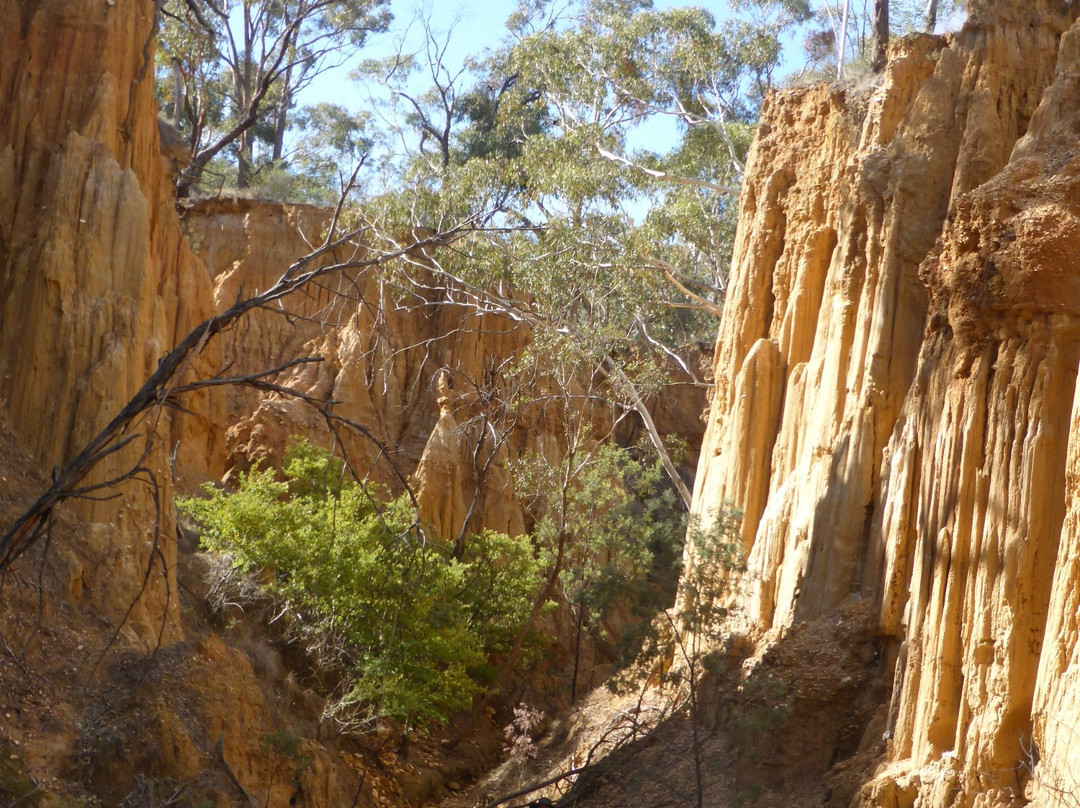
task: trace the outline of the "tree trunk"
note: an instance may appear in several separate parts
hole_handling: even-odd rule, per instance
[[[185,91],[185,84],[179,60],[173,60],[173,78],[174,82],[173,97],[173,103],[171,117],[173,125],[179,128],[181,125],[181,118],[184,109],[183,98]]]
[[[850,0],[845,0],[843,10],[837,48],[837,80],[844,78],[844,70],[847,42],[847,34],[850,4]]]
[[[582,633],[584,614],[584,606],[579,605],[577,612],[574,652],[574,657],[570,699],[571,707],[576,703],[577,686],[580,662]]]
[[[252,5],[245,2],[243,10],[243,33],[244,41],[243,54],[234,73],[234,83],[238,117],[246,116],[254,123],[257,107],[252,100],[254,96],[256,76],[256,68],[253,59],[256,28],[252,16]],[[241,132],[238,140],[237,171],[237,188],[242,189],[249,187],[252,174],[253,136],[249,126]]]
[[[238,142],[237,165],[237,189],[245,189],[251,185],[253,153],[253,137],[250,129],[246,129],[241,135]]]
[[[283,101],[279,106],[276,116],[272,159],[276,162],[281,160],[283,156],[283,147],[285,134],[288,123],[288,107]]]
[[[938,0],[928,0],[925,12],[925,24],[927,33],[933,33],[936,25],[938,6]]]
[[[292,92],[293,65],[289,63],[280,81],[280,94],[275,111],[273,151],[272,158],[275,162],[281,160],[283,156],[284,139],[288,122],[288,115],[292,100]]]
[[[872,70],[876,73],[884,69],[887,59],[887,49],[889,41],[889,13],[888,0],[875,0],[874,5],[873,30]]]
[[[695,783],[695,808],[703,808],[703,789],[702,760],[699,721],[698,700],[697,659],[696,654],[689,661],[690,717],[692,736],[692,749]]]
[[[189,196],[193,187],[198,184],[209,161],[209,157],[204,154],[197,154],[183,171],[176,177],[176,192],[178,198],[185,198]]]
[[[237,148],[237,188],[242,189],[249,187],[252,175],[254,135],[250,125],[240,132],[236,140]],[[240,116],[246,116],[254,125],[256,105],[251,101],[254,94],[251,62],[245,62],[243,70],[236,82],[236,94],[238,101],[238,108],[242,111]]]

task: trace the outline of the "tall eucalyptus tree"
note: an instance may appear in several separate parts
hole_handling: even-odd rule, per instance
[[[270,144],[268,160],[281,159],[290,115],[298,95],[318,74],[340,64],[358,50],[372,33],[385,30],[390,20],[385,0],[166,0],[161,7],[162,20],[158,56],[158,90],[162,103],[190,144],[192,160],[177,183],[183,192],[198,181],[209,162],[227,149],[233,153],[239,187],[247,187],[256,166],[255,143],[258,138]]]

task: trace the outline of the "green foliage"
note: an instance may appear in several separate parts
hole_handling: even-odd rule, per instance
[[[755,761],[758,756],[758,750],[762,745],[762,738],[774,735],[791,715],[792,709],[789,688],[785,681],[770,678],[760,682],[747,683],[739,694],[726,728],[734,744],[746,753],[748,760]]]
[[[261,746],[266,754],[289,771],[291,781],[295,784],[300,786],[302,775],[312,766],[313,758],[303,749],[304,737],[291,731],[274,731],[264,735]]]
[[[303,737],[295,733],[284,731],[276,731],[265,734],[262,745],[265,750],[281,757],[287,758],[305,764],[310,763],[310,757],[304,754],[302,750]]]
[[[966,16],[968,4],[966,0],[937,0],[934,20],[928,19],[927,15],[928,7],[926,0],[891,0],[889,5],[890,31],[892,36],[903,36],[916,32],[940,33],[945,28],[956,25]]]
[[[466,618],[484,648],[492,652],[503,652],[514,642],[536,594],[540,566],[530,542],[493,531],[485,530],[467,540],[465,572],[462,584]]]
[[[686,563],[681,573],[679,597],[675,608],[664,613],[654,625],[641,658],[645,665],[629,670],[612,680],[611,689],[625,692],[634,684],[636,676],[655,671],[654,665],[659,661],[664,672],[661,678],[678,693],[684,693],[691,730],[695,786],[695,805],[700,808],[705,804],[703,772],[707,765],[702,752],[702,679],[705,674],[719,669],[721,664],[710,652],[710,646],[723,636],[732,586],[744,568],[739,530],[742,514],[730,507],[724,507],[713,514],[705,524],[693,519],[687,532]],[[763,712],[758,718],[769,718],[773,713]]]
[[[287,164],[294,175],[304,178],[307,190],[307,201],[329,204],[336,202],[353,167],[363,160],[371,149],[374,135],[370,131],[370,114],[354,115],[340,105],[324,103],[303,107],[295,118],[296,147]]]
[[[724,620],[728,617],[728,601],[732,582],[745,568],[740,530],[742,512],[730,506],[725,506],[712,513],[704,525],[699,518],[692,519],[688,529],[686,541],[690,554],[690,563],[684,567],[680,580],[680,608],[676,616],[679,632],[697,638],[714,640],[720,638]]]
[[[330,206],[337,202],[353,165],[364,158],[371,143],[368,133],[368,120],[366,116],[352,116],[342,107],[330,103],[303,107],[292,121],[298,142],[285,159],[260,158],[247,174],[245,186],[239,187],[234,157],[224,153],[209,161],[201,172],[199,185],[193,191],[198,195],[226,195],[232,197],[259,199],[276,202]]]
[[[562,463],[554,466],[535,454],[524,457],[515,467],[515,487],[528,501],[537,520],[533,538],[550,565],[560,564],[559,590],[572,609],[581,628],[603,642],[620,644],[620,657],[632,660],[641,642],[641,629],[673,593],[662,584],[676,576],[660,567],[671,562],[680,546],[684,524],[672,491],[663,486],[664,476],[659,464],[643,464],[640,454],[608,442],[569,452]],[[618,614],[618,633],[613,635],[605,620]]]
[[[316,76],[362,47],[370,34],[386,29],[390,19],[385,7],[387,0],[218,0],[165,0],[160,7],[156,88],[159,102],[187,138],[194,158],[186,182],[197,182],[203,169],[217,154],[228,153],[237,169],[237,186],[246,188],[258,167],[285,159],[285,136],[298,95]]]
[[[691,691],[692,710],[696,710],[696,689],[700,675],[715,666],[710,654],[711,647],[723,638],[732,592],[731,588],[745,568],[742,542],[740,536],[741,512],[729,505],[714,512],[703,526],[701,518],[691,518],[685,537],[686,548],[684,558],[679,560],[679,591],[676,605],[646,627],[642,637],[637,666],[625,670],[609,682],[609,687],[615,692],[629,692],[643,674],[647,675],[659,659],[676,663],[665,676],[670,682],[688,684]]]
[[[714,336],[733,240],[737,190],[760,103],[779,61],[781,36],[806,15],[800,2],[741,1],[735,16],[720,21],[698,7],[658,9],[643,0],[527,0],[508,23],[508,36],[495,52],[454,65],[445,62],[447,49],[424,24],[428,39],[418,50],[363,64],[358,75],[388,91],[382,131],[370,131],[366,120],[328,105],[289,118],[338,160],[356,158],[392,143],[412,146],[368,160],[367,189],[389,189],[363,199],[366,242],[374,249],[401,247],[402,233],[442,233],[465,221],[470,226],[443,246],[424,251],[424,272],[416,272],[416,256],[384,264],[382,277],[400,293],[430,300],[433,285],[462,304],[509,313],[533,331],[533,357],[559,366],[561,396],[572,388],[567,379],[590,379],[589,391],[577,401],[604,399],[616,407],[644,412],[643,397],[661,389],[679,370],[672,358],[680,347]],[[656,558],[673,555],[680,527],[670,495],[661,495],[655,468],[638,455],[598,452],[578,441],[549,481],[533,480],[527,490],[537,505],[535,539],[586,627],[597,631],[615,605],[655,603]],[[332,180],[332,172],[295,160],[248,181],[286,184],[299,174]],[[251,556],[249,564],[279,570],[278,559]],[[653,429],[653,450],[662,458],[668,451]],[[381,551],[393,560],[395,543],[387,538]],[[405,525],[391,525],[386,534],[408,533]],[[495,631],[499,621],[475,618]]]
[[[321,663],[339,671],[344,680],[333,711],[343,721],[363,730],[384,716],[403,722],[443,720],[466,707],[481,687],[471,673],[482,670],[488,656],[504,652],[526,618],[538,580],[538,564],[527,541],[489,532],[470,538],[466,558],[452,559],[447,548],[426,542],[416,526],[408,503],[401,499],[382,505],[373,490],[353,482],[340,463],[303,441],[288,451],[281,480],[273,470],[256,468],[242,475],[235,493],[207,487],[208,499],[180,499],[179,508],[201,526],[204,547],[229,556],[236,570],[257,575],[264,590],[292,620],[291,632],[311,648]]]
[[[419,144],[413,156],[399,162],[400,187],[373,218],[432,228],[482,212],[485,229],[438,256],[441,268],[481,291],[499,283],[512,290],[514,301],[567,340],[564,350],[585,344],[596,355],[630,356],[629,349],[649,345],[677,346],[714,335],[715,315],[669,283],[668,270],[714,307],[725,285],[733,238],[736,196],[716,188],[737,188],[761,98],[779,61],[780,35],[798,18],[790,13],[763,29],[740,17],[720,24],[701,8],[656,9],[635,0],[587,0],[567,6],[538,1],[527,4],[508,22],[509,38],[502,48],[460,72],[442,62],[438,48],[365,66],[363,74],[387,85],[394,109],[383,117],[400,122],[399,138]],[[658,128],[674,147],[664,152],[640,146]],[[410,84],[420,71],[433,77],[429,91],[414,90]]]
[[[731,256],[739,182],[761,100],[779,63],[781,37],[805,15],[800,2],[743,1],[722,21],[698,7],[656,9],[641,0],[527,0],[507,22],[507,38],[495,52],[448,64],[447,46],[422,19],[426,43],[362,65],[356,75],[385,89],[381,124],[332,104],[295,110],[296,74],[284,73],[270,87],[248,139],[217,154],[219,160],[246,164],[233,181],[258,196],[298,201],[326,201],[340,190],[339,167],[365,160],[359,196],[373,249],[398,247],[402,233],[439,233],[467,221],[473,230],[444,249],[430,250],[430,260],[466,302],[523,315],[539,341],[586,369],[604,363],[610,376],[621,379],[604,393],[633,406],[646,386],[661,386],[673,371],[665,352],[713,337]],[[224,132],[239,119],[244,92],[220,55],[230,31],[211,39],[193,14],[205,1],[168,0],[157,88],[163,103],[211,132]],[[428,298],[410,258],[387,268],[387,280]],[[346,34],[329,32],[319,12],[301,30],[322,48]],[[292,0],[272,8],[267,23],[296,16],[308,0]],[[377,30],[382,2],[357,4],[368,23],[356,30]],[[276,154],[283,124],[302,148],[294,154]],[[271,8],[262,0],[231,0],[234,10]]]
[[[835,80],[837,76],[837,51],[842,25],[843,2],[822,3],[811,9],[811,14],[803,31],[803,48],[807,61],[802,71],[789,78],[789,83],[803,83]],[[934,33],[956,26],[965,18],[967,3],[963,0],[937,0],[932,20],[927,15],[929,8],[926,0],[891,0],[887,3],[890,35],[894,39],[918,32]],[[858,4],[852,3],[849,8],[847,33],[845,38],[844,75],[849,77],[869,72],[873,45],[873,3]]]

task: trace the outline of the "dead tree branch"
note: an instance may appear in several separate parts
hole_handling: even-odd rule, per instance
[[[131,431],[140,418],[153,410],[175,405],[176,394],[227,383],[221,378],[178,384],[178,379],[213,338],[233,326],[250,311],[281,299],[319,278],[344,271],[380,267],[393,260],[453,241],[476,226],[478,219],[474,216],[436,234],[412,239],[402,246],[373,255],[359,240],[369,230],[363,226],[339,233],[344,200],[344,194],[335,210],[325,237],[319,246],[290,265],[270,289],[245,299],[238,300],[227,310],[205,320],[186,334],[167,355],[160,360],[156,369],[116,415],[69,461],[55,473],[51,484],[15,521],[0,537],[0,574],[8,570],[18,557],[42,537],[54,508],[63,502],[112,485],[130,475],[121,475],[106,482],[80,487],[80,483],[104,460],[121,450],[140,436]],[[271,384],[260,380],[270,372],[240,378],[248,385]],[[346,260],[319,263],[343,249],[350,251]],[[349,422],[350,426],[361,430],[369,439],[374,437],[359,425]],[[298,360],[277,370],[281,370],[307,360]],[[141,458],[133,467],[141,467]]]

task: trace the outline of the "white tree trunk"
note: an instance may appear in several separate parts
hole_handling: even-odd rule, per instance
[[[841,80],[844,76],[844,70],[847,34],[850,4],[850,0],[845,0],[839,34],[837,49],[837,78]]]

